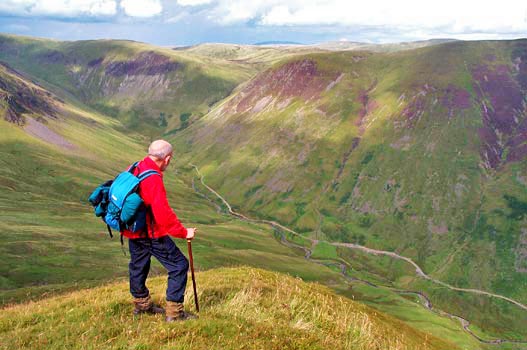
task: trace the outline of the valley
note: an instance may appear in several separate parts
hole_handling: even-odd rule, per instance
[[[305,251],[305,259],[324,266],[330,265],[329,260],[317,260],[312,258],[314,251],[319,243],[330,245],[336,247],[344,247],[352,249],[357,249],[373,255],[382,255],[397,259],[403,260],[411,265],[415,268],[415,273],[420,277],[445,287],[450,290],[483,295],[504,300],[511,303],[524,310],[527,310],[527,306],[512,299],[504,296],[475,289],[470,289],[458,288],[430,277],[414,262],[410,259],[392,252],[376,250],[356,244],[335,242],[319,241],[314,239],[310,239],[274,221],[253,219],[233,210],[230,204],[217,192],[205,183],[204,178],[201,174],[198,167],[192,165],[196,172],[202,185],[222,202],[225,206],[229,214],[244,221],[267,224],[280,231],[280,239],[281,243],[287,246]],[[527,340],[487,339],[482,338],[470,330],[470,322],[462,317],[440,310],[436,310],[432,307],[432,303],[428,297],[423,293],[418,291],[404,290],[400,290],[390,287],[376,285],[369,281],[351,277],[347,274],[348,264],[337,256],[335,262],[340,269],[343,276],[347,279],[353,282],[360,282],[375,288],[387,288],[399,294],[416,294],[418,298],[423,300],[423,306],[427,309],[439,315],[451,318],[459,321],[463,329],[481,343],[490,344],[502,344],[506,343],[519,344],[527,344]],[[289,241],[284,232],[305,241],[309,242],[310,246],[302,245]]]
[[[103,223],[93,215],[86,199],[92,189],[143,156],[150,140],[163,137],[175,145],[175,162],[165,178],[170,202],[185,225],[200,228],[194,251],[198,270],[246,266],[284,273],[328,286],[338,294],[370,307],[367,312],[408,324],[408,340],[430,334],[438,348],[445,348],[482,349],[525,349],[527,314],[525,234],[527,227],[527,142],[527,41],[435,42],[383,47],[261,46],[210,44],[175,49],[122,40],[64,42],[0,34],[0,226],[3,232],[0,253],[4,263],[0,270],[0,300],[6,309],[115,281],[125,281],[128,260],[117,241],[108,239]],[[163,273],[162,267],[154,263],[153,274]],[[10,320],[3,319],[3,332],[8,332]]]

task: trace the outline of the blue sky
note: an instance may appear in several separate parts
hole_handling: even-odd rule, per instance
[[[205,42],[222,42],[246,44],[268,41],[289,41],[308,44],[321,42],[342,40],[379,43],[421,40],[434,38],[481,39],[507,39],[527,37],[527,1],[509,0],[492,1],[460,0],[443,0],[439,1],[415,0],[237,0],[0,0],[0,32],[67,40],[110,38],[137,40],[165,46],[190,45]]]

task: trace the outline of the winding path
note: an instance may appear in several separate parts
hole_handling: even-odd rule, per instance
[[[398,254],[394,252],[374,249],[351,243],[322,241],[323,242],[334,246],[360,250],[369,254],[389,256],[395,259],[403,260],[415,267],[416,274],[420,277],[447,288],[451,290],[489,296],[507,301],[527,311],[527,305],[521,303],[511,298],[497,294],[477,289],[456,287],[427,275],[412,259]],[[284,226],[277,222],[263,219],[253,219],[234,211],[229,203],[216,191],[204,182],[204,177],[200,172],[198,167],[193,164],[189,164],[194,168],[200,179],[201,184],[221,200],[223,204],[227,207],[229,214],[243,220],[256,223],[264,223],[301,238],[310,241],[312,244],[311,250],[305,247],[288,241],[282,231],[281,242],[285,245],[304,250],[306,259],[318,264],[325,265],[329,263],[311,258],[313,248],[321,241],[304,236],[289,228]],[[424,293],[417,291],[401,290],[394,288],[382,286],[400,294],[416,294],[423,302],[423,306],[430,311],[458,320],[461,324],[464,330],[480,342],[488,344],[500,344],[504,343],[527,344],[527,340],[516,340],[496,339],[490,340],[484,339],[473,333],[469,328],[470,322],[462,317],[439,310],[434,309],[430,300]],[[346,273],[347,265],[340,263],[341,273],[346,279],[352,282],[359,282],[364,283],[376,288],[380,287],[368,281],[351,277]],[[192,186],[195,191],[199,193],[193,181]]]

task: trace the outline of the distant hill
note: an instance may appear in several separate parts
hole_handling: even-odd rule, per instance
[[[334,51],[351,50],[363,50],[377,52],[392,52],[404,50],[409,50],[424,47],[442,44],[444,43],[458,41],[454,39],[431,39],[428,40],[408,42],[392,43],[380,44],[359,42],[347,41],[333,41],[310,45],[308,46],[316,47],[322,49]]]
[[[290,41],[265,41],[261,42],[258,42],[253,45],[255,45],[259,46],[272,45],[305,45],[303,44],[298,42]]]
[[[130,129],[140,131],[146,135],[159,135],[166,131],[182,130],[193,121],[204,115],[213,104],[229,95],[232,90],[241,82],[247,79],[255,72],[253,68],[226,62],[215,62],[208,59],[195,57],[181,52],[126,40],[112,41],[106,40],[63,42],[8,35],[0,35],[0,59],[16,69],[26,72],[57,94],[72,97],[104,114],[120,119]]]

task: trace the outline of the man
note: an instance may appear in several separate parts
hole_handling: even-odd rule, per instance
[[[193,239],[197,228],[185,228],[180,222],[168,203],[162,175],[170,163],[173,155],[172,147],[167,141],[158,140],[151,143],[148,150],[148,155],[140,162],[134,171],[134,176],[147,170],[156,170],[160,176],[153,175],[145,179],[140,183],[138,192],[144,202],[147,209],[147,229],[143,232],[133,232],[125,230],[121,233],[129,239],[130,262],[129,267],[130,291],[134,299],[134,314],[147,313],[165,313],[163,309],[153,304],[148,289],[145,284],[150,268],[150,261],[152,254],[168,271],[168,283],[166,293],[166,321],[184,320],[197,317],[184,311],[183,304],[189,264],[187,259],[181,252],[169,236],[185,239]]]

